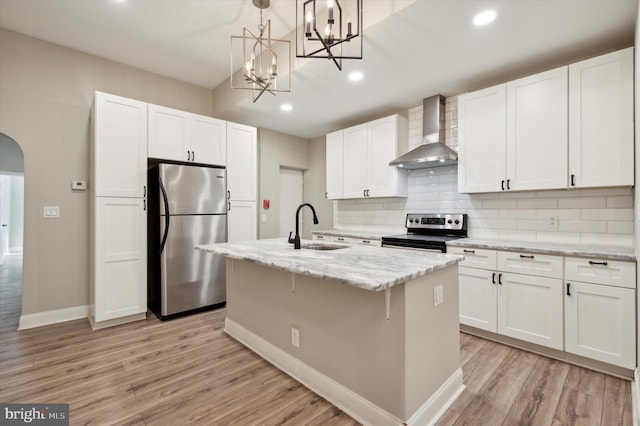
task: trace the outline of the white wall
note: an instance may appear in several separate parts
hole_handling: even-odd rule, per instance
[[[640,59],[638,49],[640,46],[640,3],[639,1],[638,13],[636,21],[635,40],[635,45],[636,49],[635,54],[635,121],[636,124],[635,129],[636,146],[635,155],[635,176],[636,180],[635,185],[637,189],[640,182],[640,148],[637,143],[640,137],[640,131],[638,127],[640,126]],[[635,248],[640,247],[640,198],[636,194],[635,205],[635,222],[636,226],[635,233]],[[636,324],[637,338],[636,343],[638,344],[637,357],[637,365],[640,365],[640,315],[637,315],[637,326]],[[640,287],[637,286],[637,278],[636,281],[637,291],[636,289],[637,301],[636,308],[640,308]],[[640,277],[640,266],[637,265],[636,277]],[[636,402],[640,405],[640,401]]]
[[[634,246],[634,197],[632,188],[587,189],[583,190],[531,191],[510,193],[466,195],[457,193],[457,166],[429,169],[413,170],[409,172],[409,195],[407,199],[392,198],[360,200],[339,200],[334,203],[334,224],[336,228],[376,230],[380,232],[404,232],[404,218],[407,213],[438,212],[458,212],[467,213],[469,217],[469,237],[483,239],[515,240]],[[446,144],[457,148],[457,97],[447,98]],[[409,142],[410,148],[420,143],[420,136],[422,125],[422,106],[417,106],[409,110]],[[557,229],[548,226],[548,221],[551,216],[559,218]]]

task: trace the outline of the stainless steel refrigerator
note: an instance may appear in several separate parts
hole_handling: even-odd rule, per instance
[[[221,256],[196,250],[195,245],[227,242],[227,205],[226,172],[225,168],[165,163],[150,164],[149,170],[148,249],[148,303],[150,310],[163,320],[178,315],[221,306],[226,302],[226,283],[225,260]]]

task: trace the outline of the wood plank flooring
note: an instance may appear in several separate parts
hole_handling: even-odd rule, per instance
[[[151,314],[148,320],[92,332],[87,319],[17,332],[20,288],[9,289],[20,280],[3,265],[0,271],[0,402],[69,402],[72,425],[351,425],[359,424],[341,411],[256,355],[223,332],[225,310],[211,311],[162,323]],[[461,358],[466,389],[439,421],[439,425],[632,425],[631,390],[629,382],[461,333]]]

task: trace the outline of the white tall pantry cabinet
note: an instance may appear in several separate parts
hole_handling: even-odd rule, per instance
[[[146,289],[147,281],[146,240],[147,118],[147,103],[96,92],[91,115],[90,250],[90,321],[94,329],[145,318],[147,308]]]
[[[229,122],[227,122],[227,177],[228,199],[228,242],[253,240],[257,239],[257,128]]]

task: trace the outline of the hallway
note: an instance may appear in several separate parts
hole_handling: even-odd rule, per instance
[[[22,253],[7,254],[4,263],[0,268],[0,329],[17,329],[21,313],[22,295],[22,277],[23,257]]]

